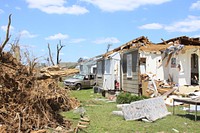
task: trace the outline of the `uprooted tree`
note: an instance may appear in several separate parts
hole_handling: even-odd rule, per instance
[[[10,14],[7,29],[6,37],[4,41],[0,47],[0,126],[0,132],[29,132],[32,130],[34,130],[51,127],[54,128],[61,125],[67,129],[69,129],[71,124],[69,121],[63,119],[63,118],[59,113],[59,111],[66,111],[72,109],[80,104],[73,98],[69,97],[68,90],[63,89],[58,86],[57,80],[48,78],[46,79],[42,79],[32,74],[36,71],[31,70],[32,73],[29,72],[28,67],[24,65],[19,61],[15,58],[13,56],[10,52],[4,52],[4,48],[10,39],[9,30],[11,22],[11,16]],[[32,64],[33,66],[36,64]]]

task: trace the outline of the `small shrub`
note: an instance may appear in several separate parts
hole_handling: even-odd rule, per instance
[[[126,92],[122,92],[124,93],[120,93],[117,97],[116,102],[119,104],[124,104],[129,103],[140,100],[147,99],[147,97],[143,96],[131,95],[133,94]]]

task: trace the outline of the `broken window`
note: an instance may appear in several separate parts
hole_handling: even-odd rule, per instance
[[[171,68],[176,68],[176,58],[171,58]]]
[[[140,58],[140,72],[141,74],[145,74],[146,72],[146,58]]]

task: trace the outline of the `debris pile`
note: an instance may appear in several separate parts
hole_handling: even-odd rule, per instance
[[[62,126],[69,130],[71,123],[63,118],[59,113],[59,111],[67,111],[74,108],[78,106],[79,104],[77,100],[69,97],[68,90],[63,89],[59,87],[57,83],[58,83],[56,79],[38,79],[33,73],[29,74],[28,67],[23,65],[19,62],[8,52],[1,52],[0,55],[0,126],[0,131],[9,132],[29,132],[33,130],[36,130],[50,127],[55,128],[58,126]]]
[[[46,67],[41,69],[40,72],[41,73],[40,77],[45,78],[55,78],[67,76],[72,75],[80,72],[79,71],[78,69],[61,69],[57,64],[56,66],[50,67]]]
[[[174,84],[169,78],[169,81],[168,82],[164,80],[163,81],[161,80],[157,80],[153,77],[156,75],[148,74],[141,74],[140,76],[142,88],[142,94],[145,96],[150,97],[154,97],[162,95],[166,95],[166,94],[168,95],[167,96],[172,93],[177,89],[174,85]],[[166,93],[170,93],[168,94]]]

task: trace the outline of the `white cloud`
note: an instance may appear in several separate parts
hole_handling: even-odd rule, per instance
[[[192,37],[196,38],[200,38],[200,34],[199,35],[195,35]]]
[[[0,14],[4,13],[4,10],[0,9]]]
[[[26,38],[35,38],[37,35],[32,34],[28,31],[26,30],[24,30],[20,32],[20,36]]]
[[[73,39],[69,42],[72,43],[78,43],[86,41],[86,39],[82,38],[76,38],[78,39]]]
[[[170,25],[164,27],[166,28],[163,28],[169,32],[192,32],[200,30],[200,17],[194,16],[188,16],[185,20],[176,22]]]
[[[40,10],[46,13],[51,14],[74,14],[76,15],[88,13],[89,11],[85,8],[78,5],[74,5],[67,7],[63,5],[66,3],[66,0],[26,0],[27,4],[28,2],[28,7],[31,8],[35,8]]]
[[[21,8],[17,6],[17,7],[14,8],[17,10],[21,10]]]
[[[70,37],[66,34],[59,33],[45,38],[47,40],[61,40],[69,38]]]
[[[106,44],[110,43],[114,44],[115,43],[119,43],[120,42],[117,38],[113,37],[107,37],[109,38],[104,38],[95,40],[94,43],[99,44]]]
[[[109,12],[122,11],[129,11],[136,10],[134,9],[141,7],[139,6],[150,5],[156,5],[163,4],[163,3],[171,1],[172,0],[80,0],[82,1],[90,3],[100,8],[101,10]]]
[[[1,29],[6,32],[7,30],[7,25],[3,25],[5,26],[1,26]],[[10,31],[13,31],[14,29],[14,28],[11,24],[10,26]]]
[[[156,23],[146,24],[139,27],[141,29],[163,29],[169,32],[194,32],[200,30],[200,17],[196,16],[188,16],[187,18],[181,21],[178,21],[171,24],[167,25]]]
[[[139,27],[141,29],[162,29],[163,27],[161,24],[157,23],[149,23],[151,24],[146,24]]]
[[[88,56],[84,56],[83,59],[89,59],[89,57]]]
[[[191,4],[190,9],[195,9],[200,10],[200,0],[194,3],[192,3],[192,6]]]

